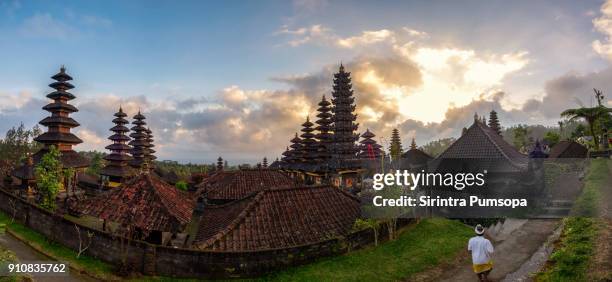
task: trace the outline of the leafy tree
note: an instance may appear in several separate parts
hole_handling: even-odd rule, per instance
[[[609,113],[612,113],[612,108],[608,108],[604,106],[602,102],[604,98],[601,91],[594,89],[596,98],[598,102],[598,106],[589,108],[585,107],[578,108],[572,109],[568,109],[562,112],[561,116],[569,119],[570,121],[578,119],[581,119],[587,122],[589,128],[589,132],[592,136],[596,147],[600,144],[599,139],[602,130],[605,126],[612,118]]]
[[[577,124],[573,131],[571,133],[571,137],[572,139],[576,139],[580,137],[584,136],[587,134],[587,130],[586,126],[580,123],[581,124]]]
[[[445,138],[433,141],[430,142],[423,146],[422,145],[422,150],[426,153],[434,157],[436,157],[446,150],[450,145],[456,141],[456,139],[451,137],[452,138]]]
[[[87,169],[87,173],[90,174],[95,175],[99,175],[100,171],[104,165],[103,156],[104,154],[100,152],[94,151],[90,153],[91,157],[91,161],[90,165]]]
[[[188,188],[188,184],[186,182],[181,180],[182,181],[178,181],[175,185],[176,188],[183,191],[187,191]]]
[[[524,150],[527,146],[529,142],[528,136],[529,136],[530,131],[527,125],[519,125],[513,128],[513,143],[516,148],[520,150]]]
[[[551,147],[557,144],[560,140],[560,136],[557,132],[551,131],[550,131],[546,133],[544,138],[542,139],[546,141],[547,141],[550,147]]]
[[[56,197],[62,185],[61,181],[62,179],[62,165],[60,161],[60,151],[54,146],[50,146],[49,152],[45,154],[35,168],[35,174],[38,192],[40,196],[40,205],[44,208],[50,210],[55,210],[56,206]]]
[[[40,127],[37,125],[30,129],[26,129],[22,122],[18,127],[13,127],[7,131],[4,139],[0,139],[0,159],[6,160],[13,164],[17,164],[26,157],[27,154],[33,153],[39,150],[41,146],[41,144],[32,140],[41,133]]]
[[[586,121],[588,125],[589,129],[589,133],[593,136],[594,143],[599,145],[599,134],[601,133],[596,130],[597,126],[597,122],[601,119],[609,118],[610,113],[612,113],[612,109],[602,106],[596,106],[598,107],[588,108],[585,107],[581,108],[564,110],[561,114],[562,117],[566,117],[570,120],[582,119]]]

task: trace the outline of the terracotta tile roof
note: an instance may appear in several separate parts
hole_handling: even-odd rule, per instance
[[[204,209],[194,244],[195,248],[228,251],[236,251],[259,250],[290,247],[319,242],[339,236],[347,234],[360,214],[360,207],[359,200],[350,194],[329,186],[317,186],[315,187],[297,187],[265,190],[242,200],[219,206],[209,206]]]
[[[207,178],[198,186],[199,190],[198,195],[205,195],[207,199],[216,200],[235,200],[244,198],[254,193],[267,189],[278,187],[287,187],[295,185],[295,181],[284,173],[276,170],[262,169],[246,169],[233,171],[220,171]]]
[[[78,209],[85,214],[123,224],[130,224],[148,231],[156,230],[163,231],[181,232],[187,223],[191,221],[194,203],[186,193],[164,182],[156,176],[148,174],[142,174],[103,195],[85,200]]]
[[[578,143],[574,141],[569,141],[565,140],[560,142],[552,147],[548,158],[586,158],[588,153],[588,149]]]
[[[500,160],[504,160],[516,169],[521,170],[527,168],[528,158],[526,155],[522,154],[509,144],[498,134],[486,125],[476,120],[465,133],[439,156],[436,160],[445,159],[477,159]]]

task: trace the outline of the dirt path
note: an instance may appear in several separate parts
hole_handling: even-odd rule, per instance
[[[499,243],[494,243],[495,251],[493,259],[494,261],[494,268],[489,277],[492,281],[501,281],[507,274],[512,273],[519,269],[524,263],[529,260],[532,256],[546,241],[558,225],[559,220],[550,220],[538,219],[536,220],[529,220],[511,233],[505,240]],[[446,270],[439,281],[478,281],[476,276],[473,272],[471,266],[471,261],[469,257],[459,264]]]
[[[22,242],[16,239],[8,234],[0,235],[0,243],[1,245],[15,253],[20,263],[36,262],[45,261],[53,261],[53,260],[38,252],[28,246]],[[83,276],[73,271],[69,271],[69,276],[36,276],[32,277],[34,281],[49,282],[64,282],[83,281],[97,281],[91,278]]]

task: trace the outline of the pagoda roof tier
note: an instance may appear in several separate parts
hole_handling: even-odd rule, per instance
[[[130,150],[131,148],[130,146],[125,144],[119,143],[114,143],[104,147],[107,149],[115,151],[124,150]]]
[[[90,166],[90,160],[83,156],[73,150],[68,150],[64,151],[60,151],[60,161],[64,168],[82,168]],[[43,148],[33,155],[33,160],[35,165],[38,164],[44,155],[49,152],[48,149]]]
[[[381,147],[383,146],[378,145],[376,141],[371,139],[365,139],[363,140],[358,143],[363,144],[369,145],[376,144],[376,146]]]
[[[302,140],[298,137],[297,133],[296,133],[294,138],[290,140],[292,143],[298,143]]]
[[[50,84],[49,83],[49,87],[53,88],[59,91],[65,90],[69,90],[75,88],[73,87],[75,86],[70,83],[65,81],[57,81]]]
[[[69,117],[51,116],[49,116],[40,121],[39,124],[49,127],[50,126],[56,125],[60,125],[68,127],[76,127],[80,125],[80,124],[73,119]]]
[[[360,136],[363,138],[372,138],[376,136],[377,135],[373,134],[371,131],[370,132],[368,128],[365,133],[364,131],[364,133]]]
[[[119,117],[112,120],[112,122],[116,124],[120,124],[124,125],[129,123],[129,121],[123,118]]]
[[[139,112],[133,117],[133,118],[137,120],[138,121],[146,119],[146,117]]]
[[[142,155],[146,153],[146,148],[142,147],[133,147],[131,151],[132,155],[139,156],[137,155]]]
[[[146,125],[146,122],[142,120],[134,120],[132,123],[133,125],[138,126],[143,128],[143,129],[140,130],[145,130],[147,129],[143,127],[145,126],[143,125]]]
[[[46,144],[67,143],[68,144],[78,144],[84,142],[79,138],[72,133],[50,132],[45,132],[34,139],[35,141],[40,142]]]
[[[132,157],[126,154],[125,154],[111,153],[113,154],[106,155],[104,158],[105,160],[110,161],[129,161],[133,159]]]
[[[62,66],[60,69],[60,72],[52,76],[51,78],[58,81],[68,81],[73,80],[73,78],[65,72],[65,67]]]
[[[143,122],[143,124],[137,123],[140,121],[135,121],[132,123],[136,125],[130,128],[130,129],[135,132],[142,133],[146,133],[146,128],[142,125],[146,125],[147,124]],[[145,136],[146,138],[146,135]]]
[[[134,147],[139,146],[146,146],[147,144],[148,143],[144,140],[138,139],[133,139],[127,144]]]
[[[54,100],[58,99],[62,99],[71,100],[76,98],[74,95],[68,92],[62,91],[56,91],[49,93],[46,97]]]
[[[78,112],[78,109],[72,105],[65,103],[57,102],[56,102],[45,105],[42,109],[50,112],[57,111],[69,112],[70,113],[74,112]]]
[[[129,130],[130,129],[123,125],[118,124],[120,125],[117,125],[111,128],[110,130],[114,132],[128,132]]]
[[[123,112],[121,108],[120,108],[119,112],[115,113],[114,116],[120,118],[128,117],[127,116],[127,114]]]
[[[319,112],[321,113],[317,114],[317,117],[323,119],[328,119],[332,117],[333,115],[331,113],[327,112]],[[320,122],[325,122],[325,124],[330,124],[332,123],[327,121],[329,120],[320,120],[315,123],[319,124],[323,124]]]
[[[125,177],[133,174],[134,172],[132,168],[128,166],[122,166],[108,165],[101,169],[100,174],[101,175],[113,176],[118,177]]]
[[[119,134],[115,134],[109,137],[108,139],[114,141],[129,141],[132,139],[126,135],[117,133]]]
[[[141,156],[140,157],[136,156],[134,156],[134,158],[130,161],[129,162],[130,166],[136,167],[140,167],[141,165],[145,163],[145,159]]]
[[[142,142],[147,137],[146,133],[145,133],[142,131],[135,131],[131,133],[128,135],[134,139],[143,139]]]

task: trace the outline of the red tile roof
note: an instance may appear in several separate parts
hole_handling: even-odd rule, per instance
[[[191,221],[194,203],[186,193],[164,182],[156,176],[148,174],[141,174],[123,185],[100,196],[86,200],[80,205],[79,211],[92,216],[124,224],[130,224],[148,231],[153,230],[179,232],[183,230],[186,224]]]
[[[290,247],[319,242],[339,236],[347,234],[360,214],[360,207],[359,200],[350,194],[329,186],[317,186],[315,187],[299,187],[265,190],[242,200],[219,206],[211,206],[205,207],[194,243],[195,248],[212,250],[235,251],[259,250]]]
[[[276,170],[262,169],[250,169],[248,170],[224,171],[220,171],[207,178],[198,186],[199,190],[198,195],[205,195],[207,199],[216,200],[235,200],[244,198],[252,194],[266,189],[282,187],[289,187],[295,185],[295,181],[284,173]]]

